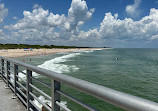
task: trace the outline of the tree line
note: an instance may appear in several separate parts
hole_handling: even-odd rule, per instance
[[[66,49],[71,48],[92,48],[90,47],[83,47],[69,46],[63,46],[49,45],[36,45],[22,44],[0,44],[0,49],[18,49],[31,48],[37,49],[44,48],[50,49],[55,48],[62,48]]]

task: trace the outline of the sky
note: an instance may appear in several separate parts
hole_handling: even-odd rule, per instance
[[[51,45],[69,45],[78,46],[101,47],[127,48],[158,48],[158,0],[13,0],[0,0],[0,43],[30,44]]]

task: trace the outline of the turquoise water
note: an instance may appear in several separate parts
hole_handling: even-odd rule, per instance
[[[28,57],[24,58],[26,61],[26,62],[36,66],[45,68],[49,70],[55,71],[78,78],[98,84],[114,89],[120,91],[137,96],[157,102],[158,102],[158,49],[109,49],[107,50],[103,50],[89,51],[81,52],[65,53],[53,55],[39,56],[37,56],[31,57],[32,61],[30,62]],[[96,99],[82,93],[66,87],[61,88],[67,92],[78,98],[102,111],[108,110],[109,111],[115,111],[117,110],[122,111],[122,109],[117,109],[117,108],[113,106],[97,100]],[[73,107],[70,105],[71,108],[79,108],[79,106],[74,105]],[[68,107],[71,102],[69,100],[68,102]],[[19,60],[22,60],[23,58],[19,58]],[[81,109],[78,110],[78,111],[81,111]],[[74,110],[77,111],[77,110],[77,109]],[[66,101],[64,98],[63,99]],[[82,111],[84,110],[83,108]]]

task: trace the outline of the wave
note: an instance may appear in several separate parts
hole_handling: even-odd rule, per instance
[[[73,51],[76,52],[83,52],[87,53],[96,51],[103,50],[105,49],[93,49],[91,50],[83,50]]]
[[[38,96],[39,100],[51,107],[52,107],[51,101],[47,100],[46,99],[44,96],[39,96],[39,98]],[[33,102],[38,108],[42,109],[43,105],[39,102],[37,100],[33,100]],[[60,101],[60,104],[64,106],[65,107],[67,107],[67,102],[65,101]],[[61,107],[60,111],[63,111]]]
[[[75,65],[66,65],[61,63],[68,61],[68,57],[69,58],[75,57],[82,54],[80,53],[72,53],[70,54],[59,57],[57,57],[53,59],[46,61],[42,64],[37,66],[38,67],[42,68],[56,72],[60,73],[64,73],[67,72],[65,73],[74,72],[80,69]]]
[[[71,65],[61,64],[64,62],[68,61],[69,58],[75,57],[79,55],[81,55],[81,53],[77,52],[79,53],[69,53],[69,54],[54,58],[50,60],[46,61],[42,64],[37,66],[38,67],[52,71],[59,73],[65,73],[74,72],[80,69],[75,65]],[[19,77],[20,77],[25,80],[26,80],[26,75],[20,72],[18,73]],[[34,72],[32,72],[33,76],[35,77],[39,77],[40,75]],[[14,83],[14,80],[12,78],[14,78],[14,76],[12,73],[11,75],[12,79],[11,77],[11,82]],[[26,70],[22,71],[25,73],[26,73]]]
[[[72,52],[76,52],[83,53],[81,52],[85,53],[83,52],[87,53],[95,51],[93,50],[76,50],[78,51],[74,51]]]
[[[76,57],[77,55],[81,55],[81,53],[72,53],[70,54],[65,55],[58,57],[54,58],[50,60],[46,61],[42,64],[37,66],[38,67],[52,71],[59,73],[64,73],[67,72],[65,73],[74,72],[80,69],[75,65],[66,65],[61,63],[68,61],[69,58]],[[19,77],[20,77],[25,80],[26,80],[26,75],[20,72],[19,74],[18,72]],[[35,77],[39,77],[40,75],[34,72],[32,72],[33,76]],[[26,70],[22,71],[25,73],[26,73]],[[14,79],[14,75],[10,75],[13,77]],[[13,82],[15,81],[11,80],[13,84]]]

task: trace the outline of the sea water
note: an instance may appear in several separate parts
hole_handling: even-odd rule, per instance
[[[60,73],[71,76],[91,82],[104,86],[136,96],[151,100],[152,101],[158,102],[158,49],[108,49],[106,50],[84,51],[80,51],[68,53],[61,53],[53,55],[37,56],[32,56],[30,62],[30,57],[18,58],[18,60],[25,59],[26,63],[28,63],[42,68]],[[75,90],[67,86],[63,86],[62,89],[69,94],[77,98],[101,111],[106,111],[104,110],[113,111],[123,111],[120,109],[97,99],[93,97],[83,93]],[[64,98],[63,97],[63,101],[67,101],[67,107],[75,111],[86,111],[85,109],[81,109],[81,107]],[[49,81],[46,77],[45,81]],[[41,78],[43,77],[38,77]]]

